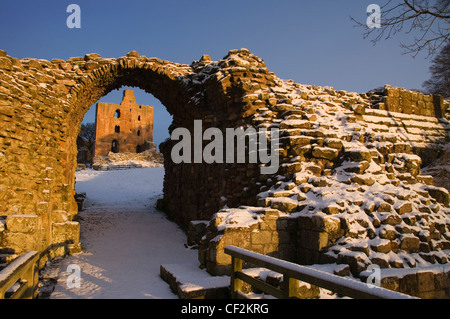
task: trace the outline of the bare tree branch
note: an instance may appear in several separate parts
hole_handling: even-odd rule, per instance
[[[381,8],[381,23],[380,28],[369,28],[367,24],[350,17],[358,26],[366,29],[363,35],[364,39],[374,36],[371,41],[374,45],[383,39],[389,39],[402,32],[408,35],[418,34],[411,41],[411,43],[401,43],[400,46],[404,49],[406,54],[410,54],[414,57],[424,51],[428,50],[427,58],[433,55],[450,39],[450,0],[388,0]],[[406,31],[403,29],[407,27]]]
[[[437,10],[437,9],[436,7],[431,7],[435,9],[438,11],[436,12],[430,11],[429,9],[423,8],[418,9],[413,5],[415,4],[411,5],[407,0],[403,0],[404,2],[410,9],[419,14],[428,14],[438,18],[446,19],[450,19],[450,15],[447,15],[445,11],[443,11]]]

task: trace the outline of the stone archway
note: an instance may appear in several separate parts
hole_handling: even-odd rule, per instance
[[[211,127],[227,128],[243,125],[255,111],[256,107],[248,107],[242,97],[251,87],[243,87],[245,77],[252,77],[251,73],[244,72],[232,63],[229,65],[241,72],[223,77],[220,63],[211,61],[209,57],[205,56],[189,65],[184,65],[141,56],[135,52],[131,52],[124,57],[116,59],[102,59],[94,54],[86,55],[78,66],[86,72],[70,90],[69,109],[67,118],[68,142],[63,149],[68,150],[67,157],[68,164],[65,173],[67,184],[74,180],[75,154],[74,141],[78,133],[79,126],[87,109],[101,97],[113,90],[125,86],[137,87],[156,97],[174,118],[169,131],[181,126],[193,132],[194,120],[199,119],[203,121],[204,129]],[[230,206],[248,202],[242,199],[242,189],[248,186],[248,181],[240,181],[241,189],[236,189],[236,177],[249,168],[245,165],[232,165],[224,164],[205,166],[201,164],[173,164],[171,160],[165,160],[166,174],[164,184],[164,195],[166,211],[173,220],[185,226],[192,219],[209,219],[223,204],[220,196],[227,192]],[[243,49],[243,58],[251,59],[254,64],[262,69],[262,73],[268,73],[262,60]],[[170,159],[170,151],[173,144],[169,139],[160,147],[165,159]],[[255,196],[244,195],[250,199]],[[235,56],[237,51],[231,51]],[[257,170],[256,164],[252,169]],[[257,182],[255,177],[252,182]],[[234,178],[230,179],[231,174]]]
[[[84,114],[92,104],[111,91],[123,86],[138,87],[159,99],[174,119],[169,131],[181,126],[193,131],[194,119],[203,119],[203,129],[210,127],[224,128],[244,125],[257,108],[252,102],[242,99],[247,93],[267,85],[275,76],[269,73],[262,60],[244,50],[233,50],[221,62],[213,62],[207,55],[189,65],[140,56],[136,51],[119,58],[103,58],[97,53],[65,60],[17,59],[0,52],[0,113],[5,134],[0,137],[3,143],[1,156],[2,168],[1,185],[7,190],[0,205],[11,223],[15,217],[19,223],[30,225],[26,231],[14,231],[14,227],[8,227],[0,239],[1,246],[12,247],[19,253],[32,249],[41,251],[50,247],[58,255],[66,252],[79,250],[79,225],[76,220],[77,206],[74,197],[76,158],[76,140]],[[165,208],[172,219],[185,225],[192,219],[208,219],[224,204],[222,195],[226,194],[228,206],[256,202],[255,193],[242,190],[258,180],[254,173],[250,179],[241,179],[242,172],[257,171],[257,164],[249,168],[244,164],[216,164],[205,167],[201,164],[176,164],[166,159],[165,163],[164,198]],[[169,160],[172,141],[168,140],[160,146],[165,158]],[[246,64],[246,68],[239,67],[239,63]],[[264,76],[263,81],[254,74]]]

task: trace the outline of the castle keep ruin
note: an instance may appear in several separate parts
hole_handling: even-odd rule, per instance
[[[124,90],[123,95],[123,99],[120,105],[112,103],[105,103],[99,102],[96,106],[96,127],[95,136],[94,156],[106,156],[109,152],[118,153],[140,153],[148,149],[153,139],[153,122],[154,114],[152,106],[141,105],[137,105],[133,90]]]
[[[163,206],[169,216],[184,226],[195,220],[204,220],[208,225],[199,240],[199,261],[212,275],[229,272],[230,257],[222,251],[229,244],[303,264],[328,263],[346,267],[357,278],[372,263],[384,269],[408,269],[408,282],[389,280],[390,288],[429,297],[450,297],[450,282],[435,279],[450,277],[448,267],[431,273],[429,283],[424,286],[420,269],[435,265],[448,266],[450,255],[450,221],[449,194],[447,190],[433,185],[433,177],[421,174],[423,163],[430,164],[444,152],[449,141],[450,123],[446,114],[449,104],[441,98],[387,86],[362,94],[284,81],[268,70],[262,59],[244,49],[230,51],[221,61],[212,61],[207,55],[189,65],[144,57],[133,51],[120,58],[103,58],[96,53],[64,60],[17,59],[0,52],[0,247],[13,249],[17,255],[29,250],[48,251],[51,256],[80,251],[79,228],[74,191],[76,159],[76,140],[83,117],[88,108],[111,90],[126,86],[139,87],[159,99],[173,117],[170,133],[180,126],[193,132],[194,120],[202,120],[204,130],[210,127],[222,129],[253,126],[280,129],[280,168],[276,174],[260,175],[260,164],[248,163],[174,164],[170,155],[174,142],[169,140],[161,144],[165,169]],[[112,141],[104,146],[111,151]]]

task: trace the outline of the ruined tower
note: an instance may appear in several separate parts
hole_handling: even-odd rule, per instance
[[[139,153],[148,149],[153,139],[153,121],[154,115],[153,106],[141,105],[137,105],[133,90],[124,90],[121,104],[107,103],[98,102],[96,106],[96,130],[94,152],[94,156],[105,156],[110,152],[119,153]]]

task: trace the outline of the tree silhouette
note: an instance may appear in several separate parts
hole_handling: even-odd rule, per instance
[[[423,83],[423,86],[428,93],[433,94],[440,94],[445,97],[443,98],[450,97],[450,40],[440,51],[435,57],[432,62],[430,69],[431,74],[432,74],[431,78]]]
[[[88,150],[91,151],[95,141],[95,123],[84,123],[86,124],[81,124],[81,130],[79,136],[87,141],[88,145]]]

